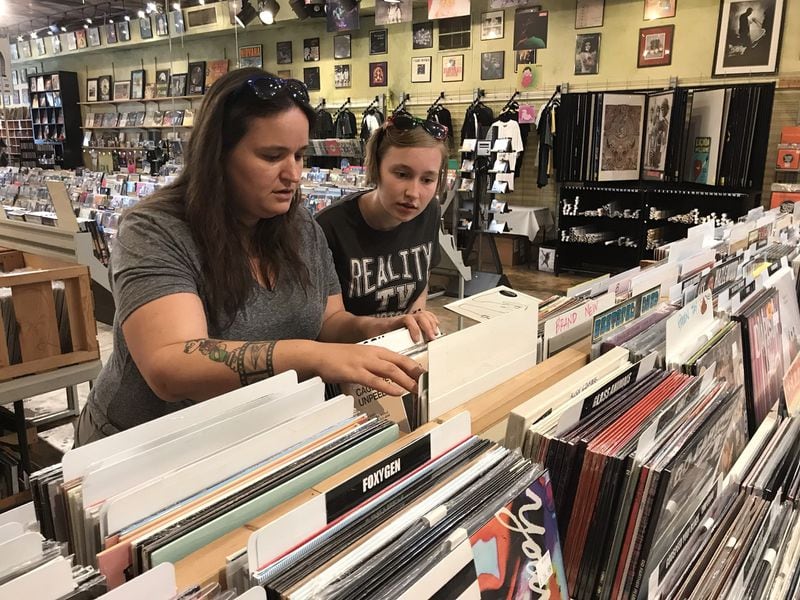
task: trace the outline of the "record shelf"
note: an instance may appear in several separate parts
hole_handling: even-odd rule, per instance
[[[83,166],[80,133],[81,119],[80,110],[77,105],[79,98],[77,76],[76,72],[56,71],[55,72],[31,74],[27,79],[31,97],[30,112],[33,129],[33,139],[36,145],[37,165],[43,168],[55,168],[68,169]]]
[[[713,214],[715,219],[735,221],[760,203],[760,192],[754,192],[684,183],[642,182],[593,182],[564,184],[560,186],[556,251],[555,274],[565,270],[591,273],[620,272],[636,266],[643,260],[653,259],[653,248],[685,237],[687,229]],[[566,239],[571,228],[586,227],[601,233],[610,233],[614,237],[593,241]]]

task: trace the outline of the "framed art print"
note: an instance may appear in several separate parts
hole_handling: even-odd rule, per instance
[[[293,42],[289,41],[276,42],[276,60],[277,64],[290,64],[293,62],[292,49],[292,43]]]
[[[481,52],[481,80],[496,80],[504,78],[504,63],[505,51]]]
[[[44,38],[40,37],[36,39],[36,44],[37,56],[41,57],[45,55],[46,54],[46,50]]]
[[[320,90],[321,84],[320,71],[320,67],[307,67],[303,69],[303,80],[308,90],[315,91]]]
[[[98,27],[92,27],[87,30],[87,34],[88,46],[93,47],[100,46],[101,42],[100,37],[100,32]]]
[[[239,47],[239,68],[250,67],[263,68],[263,61],[262,44],[257,44],[255,45]]]
[[[424,57],[413,57],[411,60],[411,83],[430,83],[432,79],[432,56],[426,56]]]
[[[334,59],[347,59],[351,58],[351,34],[342,34],[334,36],[333,41]]]
[[[575,62],[575,75],[580,75],[597,74],[599,69],[600,33],[590,33],[588,34],[578,34],[576,37]]]
[[[722,0],[718,24],[714,61],[712,71],[712,76],[745,75],[768,74],[777,73],[786,0],[752,0],[744,1]]]
[[[334,66],[334,82],[335,88],[351,88],[351,64],[338,64]]]
[[[292,77],[292,73],[291,69],[285,69],[283,70],[278,70],[277,72],[277,76],[284,79],[291,79]]]
[[[413,50],[433,48],[433,35],[434,21],[427,21],[425,22],[413,24],[412,28],[413,36]]]
[[[458,82],[463,81],[463,76],[464,54],[458,54],[456,55],[450,55],[442,56],[442,82]]]
[[[94,102],[98,100],[98,79],[87,79],[87,102]]]
[[[69,32],[62,34],[65,38],[66,44],[67,49],[71,51],[77,49],[77,40],[75,32]]]
[[[303,46],[303,52],[304,62],[315,62],[320,61],[320,37],[310,38],[304,39]]]
[[[77,44],[77,49],[83,49],[87,47],[87,29],[79,29],[75,31],[76,42]]]
[[[481,17],[481,41],[501,39],[504,37],[504,11],[500,10],[501,11],[495,11],[483,13]]]
[[[380,26],[385,25],[397,24],[412,21],[412,0],[376,0],[375,7],[375,24]]]
[[[51,41],[53,54],[60,54],[62,51],[62,43],[60,35],[55,35],[51,37]]]
[[[140,37],[143,39],[149,39],[153,37],[152,23],[149,16],[139,19]],[[119,35],[120,41],[127,41],[123,36],[123,30],[120,26]],[[118,25],[129,25],[128,22],[123,21]],[[128,41],[130,38],[130,34],[128,30]]]
[[[169,96],[169,90],[170,76],[171,72],[170,69],[156,70],[156,97],[160,98]]]
[[[379,29],[370,31],[369,41],[370,39],[369,48],[369,54],[373,55],[378,54],[384,54],[388,52],[388,35],[386,29]]]
[[[188,84],[188,95],[202,95],[205,91],[206,62],[204,61],[195,62],[189,63],[188,67],[189,71]]]
[[[18,46],[16,43],[12,43],[11,45],[10,43],[10,49],[11,59],[16,61],[20,58]]]
[[[117,24],[117,37],[118,41],[123,42],[127,42],[131,40],[130,23],[126,21],[122,21]],[[147,39],[144,37],[145,29],[140,27],[140,34],[142,35],[142,39]],[[150,30],[150,37],[152,37],[152,31]],[[149,19],[147,19],[148,25],[149,23]]]
[[[118,42],[117,29],[115,23],[110,23],[104,26],[105,31],[106,43],[110,45],[111,44],[115,44]]]
[[[187,85],[187,72],[182,74],[173,74],[170,79],[170,89],[169,87],[170,96],[175,97],[181,97],[186,95]]]
[[[676,12],[676,4],[677,0],[644,0],[644,20],[653,20],[665,18],[671,18],[675,16]]]
[[[388,64],[385,60],[380,62],[375,62],[369,63],[369,87],[383,87],[388,85]]]
[[[639,29],[638,57],[637,67],[641,68],[670,65],[672,60],[672,53],[674,30],[674,25],[645,28]]]
[[[97,100],[105,102],[111,101],[112,97],[113,78],[110,74],[105,76],[102,76],[97,79]]]
[[[117,81],[114,85],[114,101],[121,101],[130,99],[130,95],[131,81]]]
[[[163,13],[155,13],[155,32],[157,36],[167,36],[169,32],[168,29],[168,24],[167,15]]]
[[[143,99],[145,95],[145,71],[140,69],[140,70],[131,71],[130,92],[130,99]]]
[[[604,18],[604,0],[576,0],[576,8],[575,29],[580,29],[598,27],[602,27]]]

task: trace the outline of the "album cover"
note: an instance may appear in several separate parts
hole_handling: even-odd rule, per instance
[[[726,95],[726,89],[694,91],[692,101],[688,138],[691,150],[687,153],[684,168],[684,180],[697,183],[715,185],[717,181],[719,162],[722,145],[723,118],[725,113]]]
[[[675,95],[674,91],[649,95],[647,102],[647,120],[645,138],[645,145],[643,161],[643,175],[649,179],[663,180],[665,173],[672,111]]]
[[[211,60],[206,62],[206,72],[205,85],[206,89],[210,88],[218,79],[228,72],[229,65],[227,59],[217,59],[215,60]]]

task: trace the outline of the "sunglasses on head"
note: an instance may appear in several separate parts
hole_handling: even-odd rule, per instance
[[[414,117],[407,113],[399,113],[388,118],[387,122],[401,131],[411,130],[419,126],[436,140],[441,141],[446,140],[448,133],[448,128],[444,125],[432,120],[425,120]]]
[[[262,100],[269,100],[285,90],[294,100],[309,103],[309,97],[307,89],[304,83],[295,79],[286,79],[268,76],[251,77],[242,84],[242,88],[249,88],[256,97]]]

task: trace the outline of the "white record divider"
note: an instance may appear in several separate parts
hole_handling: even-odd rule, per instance
[[[538,303],[533,303],[523,308],[432,341],[428,345],[429,368],[428,389],[429,419],[432,420],[536,365],[538,332]]]
[[[396,600],[418,600],[431,597],[447,591],[446,585],[474,560],[473,550],[466,529],[458,528],[449,536],[447,541],[453,549],[443,558],[399,596]],[[462,593],[458,596],[456,600],[480,600],[481,596],[480,587],[476,576]]]
[[[7,571],[17,565],[34,560],[42,556],[42,543],[44,539],[42,535],[36,532],[27,532],[6,541],[0,544],[0,573]]]
[[[62,460],[63,476],[65,483],[84,476],[99,457],[110,457],[124,451],[138,448],[163,437],[170,437],[193,425],[217,418],[228,411],[235,410],[246,404],[266,397],[272,394],[284,394],[298,386],[297,375],[294,371],[287,371],[266,380],[241,388],[126,430],[84,446],[67,451]],[[321,380],[314,378],[305,383],[310,386]]]
[[[0,526],[12,523],[18,523],[22,526],[24,530],[38,530],[38,523],[33,502],[29,502],[15,508],[0,514]]]
[[[247,551],[248,569],[251,574],[283,555],[327,526],[330,521],[327,506],[327,496],[334,494],[336,490],[315,496],[305,503],[288,512],[252,534],[248,541]],[[457,415],[433,429],[423,437],[409,441],[409,446],[414,444],[427,437],[430,441],[430,457],[434,458],[441,455],[469,437],[471,432],[470,415],[466,411]],[[364,472],[373,472],[371,467]]]
[[[22,524],[18,522],[8,522],[0,526],[0,545],[22,535],[26,532],[25,531]],[[2,561],[2,554],[0,554],[0,561]],[[0,572],[2,572],[1,567]]]
[[[173,471],[163,473],[159,477],[109,500],[102,510],[106,512],[107,528],[103,535],[113,534],[188,497],[255,465],[267,457],[275,455],[346,420],[354,414],[352,397],[341,395],[299,414],[292,420],[269,429],[200,460],[189,462]]]
[[[171,600],[178,593],[174,566],[169,563],[163,563],[99,597],[103,600]]]
[[[68,558],[58,557],[0,586],[0,599],[15,599],[56,600],[72,592],[76,586],[72,576],[72,563]]]
[[[87,508],[115,495],[188,463],[210,455],[261,431],[292,419],[297,413],[324,402],[324,385],[320,380],[309,386],[297,385],[297,391],[264,403],[258,403],[251,410],[238,412],[223,420],[210,422],[204,427],[118,462],[103,463],[101,467],[86,474],[83,480],[83,507]]]

